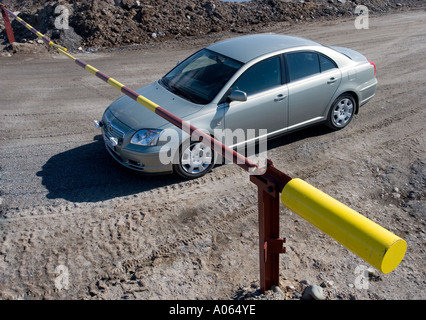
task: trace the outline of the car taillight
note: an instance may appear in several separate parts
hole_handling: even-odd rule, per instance
[[[368,59],[369,63],[374,67],[374,74],[376,77],[376,66],[374,62]]]

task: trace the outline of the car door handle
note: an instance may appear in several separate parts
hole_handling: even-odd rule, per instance
[[[283,100],[287,98],[287,95],[280,94],[273,100],[276,102],[282,101]]]
[[[337,79],[333,77],[331,78],[327,81],[327,84],[331,84],[335,83],[338,79]]]

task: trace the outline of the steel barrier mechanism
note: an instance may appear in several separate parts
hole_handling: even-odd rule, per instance
[[[344,246],[383,273],[390,273],[401,263],[407,248],[406,242],[401,238],[302,180],[297,178],[293,179],[276,168],[271,161],[267,160],[266,170],[262,168],[234,150],[226,146],[214,138],[186,122],[114,79],[108,76],[92,66],[68,53],[67,49],[54,43],[47,37],[39,32],[0,3],[0,7],[4,19],[9,41],[14,41],[13,34],[8,17],[9,14],[49,45],[68,57],[78,65],[99,78],[190,135],[194,139],[209,145],[218,153],[247,171],[251,172],[250,181],[257,185],[258,189],[259,247],[260,277],[260,288],[263,293],[273,285],[279,286],[279,254],[285,252],[285,239],[279,237],[279,217],[280,201],[285,206],[336,240]]]

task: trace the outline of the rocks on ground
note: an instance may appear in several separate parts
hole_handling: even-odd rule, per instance
[[[19,16],[51,39],[71,50],[75,50],[81,47],[113,47],[147,43],[182,37],[199,36],[222,31],[229,31],[238,33],[255,32],[273,23],[284,22],[291,24],[319,19],[332,19],[338,17],[355,15],[355,8],[361,1],[319,0],[255,0],[239,3],[216,0],[98,0],[91,1],[87,0],[48,1],[34,0],[25,1],[5,0],[2,2],[15,12],[19,12]],[[400,10],[412,6],[420,5],[421,1],[413,0],[375,0],[367,2],[369,10],[373,13],[383,13],[393,9]],[[13,25],[16,41],[26,43],[37,38],[15,20]],[[6,39],[5,31],[2,30],[0,37]],[[15,52],[21,49],[12,48]]]

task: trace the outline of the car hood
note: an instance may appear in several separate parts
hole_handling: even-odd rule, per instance
[[[169,126],[169,122],[129,97],[125,95],[119,98],[110,105],[109,108],[110,112],[120,121],[129,127],[135,130],[146,128],[161,128]],[[200,110],[204,106],[195,104],[176,95],[167,90],[157,82],[156,82],[136,90],[137,93],[143,96],[180,118],[184,118]]]

